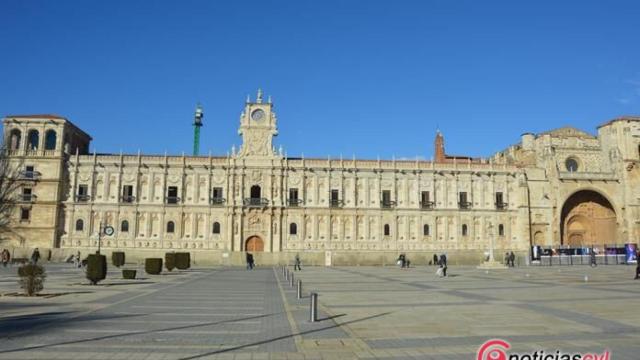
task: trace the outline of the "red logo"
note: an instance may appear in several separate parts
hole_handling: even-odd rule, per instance
[[[507,355],[506,350],[509,350],[511,346],[508,342],[498,339],[489,340],[480,346],[477,353],[477,360],[507,360]]]

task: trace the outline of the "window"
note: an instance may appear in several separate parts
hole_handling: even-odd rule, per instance
[[[57,135],[55,131],[53,130],[48,130],[45,134],[45,150],[54,150],[56,149]]]
[[[23,188],[22,191],[22,201],[29,202],[33,200],[32,189],[30,188]]]
[[[289,229],[289,234],[292,235],[297,235],[297,224],[295,223],[291,223]]]
[[[20,216],[20,220],[23,221],[29,221],[30,219],[30,208],[21,208]]]
[[[223,188],[221,187],[214,187],[212,190],[212,194],[211,203],[214,205],[220,205],[224,203],[223,192]]]
[[[459,195],[459,207],[464,209],[469,208],[471,204],[468,200],[467,196],[467,192],[460,192]]]
[[[332,189],[330,195],[330,206],[332,207],[336,207],[340,206],[339,194],[339,190],[335,189]]]
[[[133,185],[125,185],[123,186],[122,197],[122,201],[126,203],[130,203],[134,201],[133,190]]]
[[[75,227],[75,231],[83,231],[84,229],[84,221],[82,219],[78,219],[76,222]]]
[[[429,208],[433,207],[433,203],[430,198],[430,192],[428,191],[422,191],[421,194],[421,200],[420,198],[421,203],[420,203],[422,208]]]
[[[10,134],[10,149],[13,150],[19,150],[21,141],[21,134],[20,130],[16,129],[13,129]]]
[[[462,227],[462,236],[467,236],[468,234],[468,228],[466,224],[463,224]]]
[[[261,197],[261,190],[260,186],[256,185],[255,185],[251,187],[250,191],[250,195],[252,199],[260,199]]]
[[[212,232],[214,234],[220,234],[221,230],[220,229],[220,224],[219,222],[215,222],[213,223]]]
[[[504,201],[504,197],[502,192],[496,192],[495,195],[495,199],[496,203],[495,204],[497,209],[505,209],[507,205]]]
[[[498,235],[500,236],[504,236],[504,225],[502,224],[501,223],[498,227]]]
[[[425,224],[423,227],[423,236],[429,236],[430,234],[430,229],[428,224]]]
[[[169,221],[168,223],[167,221],[166,232],[169,233],[174,233],[175,229],[175,225],[173,221]]]
[[[31,179],[32,179],[35,177],[35,173],[34,166],[30,165],[26,166],[25,167],[24,178]]]
[[[121,226],[120,231],[125,233],[129,231],[129,222],[127,220],[123,220],[121,223]]]
[[[167,203],[170,204],[177,204],[178,202],[178,188],[175,186],[169,186],[167,192]]]
[[[290,188],[289,191],[289,198],[288,200],[289,206],[293,206],[294,207],[299,205],[298,190],[297,188]]]
[[[390,234],[390,228],[389,224],[385,224],[384,227],[384,236],[389,236]]]
[[[566,169],[570,172],[576,172],[578,169],[579,168],[577,160],[573,158],[568,158],[565,162]]]
[[[88,185],[84,184],[79,184],[81,185],[78,185],[77,195],[76,197],[78,202],[85,202],[89,199],[88,192]]]
[[[39,145],[39,132],[36,130],[30,130],[28,134],[28,150],[37,150]]]
[[[391,207],[391,191],[389,190],[383,190],[382,193],[382,206],[383,208],[387,208]]]

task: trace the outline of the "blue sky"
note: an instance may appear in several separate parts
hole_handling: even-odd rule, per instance
[[[94,137],[92,148],[100,152],[189,153],[192,147],[192,120],[195,103],[202,102],[205,112],[200,152],[222,155],[241,142],[237,134],[238,120],[246,95],[260,87],[273,97],[279,119],[278,144],[282,144],[289,156],[331,157],[390,158],[432,157],[434,132],[439,127],[444,134],[448,153],[486,156],[519,141],[520,134],[570,125],[594,132],[596,125],[623,114],[640,114],[640,1],[331,1],[34,1],[24,0],[0,2],[0,114],[55,113],[67,117]]]

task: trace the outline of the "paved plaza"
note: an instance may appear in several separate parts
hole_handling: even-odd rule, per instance
[[[28,298],[11,295],[19,291],[14,267],[0,270],[0,359],[364,359],[475,359],[477,348],[488,339],[499,338],[510,341],[513,351],[557,350],[579,352],[611,350],[613,359],[638,359],[640,352],[640,312],[637,308],[640,291],[640,281],[633,281],[633,266],[526,267],[488,272],[469,267],[451,268],[449,278],[437,278],[433,267],[421,267],[405,270],[394,267],[305,267],[294,275],[303,282],[304,296],[300,301],[279,268],[258,268],[252,271],[239,268],[199,268],[156,276],[140,275],[141,279],[123,280],[116,269],[110,269],[109,277],[98,286],[88,286],[81,271],[66,264],[45,264],[49,274],[42,297]],[[319,322],[308,321],[309,290],[319,293]]]

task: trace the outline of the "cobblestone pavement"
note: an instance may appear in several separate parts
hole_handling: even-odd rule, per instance
[[[46,264],[48,276],[43,297],[27,298],[10,295],[18,291],[15,268],[0,270],[0,359],[357,359],[474,359],[478,347],[490,338],[508,339],[514,352],[531,352],[536,350],[574,352],[601,352],[609,348],[613,359],[637,359],[640,352],[640,313],[637,309],[640,281],[632,280],[634,268],[630,266],[570,267],[531,267],[487,272],[473,268],[451,268],[449,278],[436,278],[434,268],[357,267],[307,268],[294,273],[303,283],[303,298],[298,301],[295,289],[284,279],[281,269],[263,268],[250,271],[237,268],[210,268],[168,273],[158,276],[145,275],[135,280],[121,280],[118,271],[112,271],[100,286],[87,285],[80,270],[61,264]],[[309,290],[319,293],[319,322],[308,321]]]

